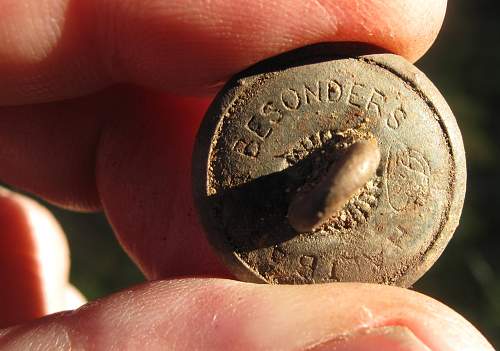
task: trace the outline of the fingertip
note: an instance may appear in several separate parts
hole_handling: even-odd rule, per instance
[[[53,216],[42,206],[33,200],[5,189],[1,189],[0,194],[0,227],[2,231],[0,235],[0,276],[2,280],[2,289],[0,289],[0,326],[6,326],[19,323],[64,309],[63,303],[64,299],[63,292],[69,276],[69,253],[67,244],[63,231]]]
[[[412,2],[403,1],[404,12],[410,16],[411,20],[405,21],[404,16],[398,19],[400,34],[400,38],[394,42],[394,47],[391,51],[407,58],[409,61],[414,62],[421,58],[431,47],[434,43],[442,27],[446,13],[447,5],[447,0],[425,0]]]
[[[130,82],[171,92],[190,94],[206,94],[235,74],[267,58],[301,47],[324,42],[357,42],[379,47],[414,61],[423,55],[433,43],[442,24],[446,8],[446,0],[353,0],[265,1],[203,1],[179,2],[123,0],[90,1],[76,4],[58,0],[53,0],[42,6],[35,0],[29,0],[26,6],[11,5],[10,17],[6,15],[0,27],[0,51],[5,60],[0,60],[0,69],[4,83],[0,91],[0,102],[8,105],[58,100],[83,95],[115,83]],[[26,22],[34,24],[27,27]]]
[[[359,41],[377,46],[391,52],[402,56],[413,62],[417,60],[427,52],[434,42],[442,26],[446,12],[447,0],[431,0],[413,1],[401,0],[384,2],[374,1],[366,1],[364,6],[355,11],[343,13],[344,18],[342,32],[346,33],[349,40]]]
[[[225,81],[238,72],[264,59],[302,47],[323,42],[355,42],[381,48],[386,51],[404,56],[411,61],[415,61],[427,51],[434,41],[442,25],[446,9],[446,0],[398,0],[384,1],[370,0],[356,1],[348,0],[334,1],[322,0],[301,2],[277,1],[271,5],[263,2],[251,3],[240,1],[227,3],[219,2],[212,4],[197,3],[197,6],[187,7],[181,4],[155,13],[142,12],[140,17],[133,17],[135,25],[145,30],[131,32],[131,27],[122,32],[116,31],[117,42],[121,36],[130,38],[130,44],[114,46],[114,53],[121,63],[118,75],[124,79],[176,92],[182,92],[187,94],[211,92],[221,82]],[[118,21],[128,18],[134,6],[130,6],[117,17]],[[165,40],[164,35],[173,29],[177,35],[175,39]],[[152,36],[146,41],[142,36],[147,30]],[[165,45],[156,45],[156,41],[164,41]],[[177,14],[175,18],[169,16],[171,12]]]
[[[479,332],[455,312],[435,301],[404,289],[362,284],[336,284],[309,286],[279,286],[259,285],[212,279],[189,279],[147,283],[87,305],[76,311],[47,318],[0,336],[0,343],[25,345],[29,343],[48,350],[60,341],[75,348],[105,350],[112,348],[163,349],[191,350],[202,348],[208,350],[329,350],[413,350],[418,346],[437,351],[466,350],[484,351],[493,349]]]
[[[38,263],[34,255],[35,249],[31,233],[31,229],[23,209],[7,190],[0,189],[0,276],[2,280],[2,287],[0,291],[0,327],[4,327],[34,318],[42,316],[44,312],[43,293],[39,281]],[[26,303],[18,303],[23,300]]]

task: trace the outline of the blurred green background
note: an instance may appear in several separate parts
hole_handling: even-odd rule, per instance
[[[415,290],[425,293],[447,304],[466,317],[483,332],[494,345],[500,346],[500,238],[498,231],[500,224],[500,189],[498,182],[500,171],[499,144],[500,128],[500,114],[497,110],[500,100],[500,18],[495,0],[451,0],[443,29],[436,43],[425,57],[416,63],[442,91],[454,111],[462,131],[466,148],[468,164],[468,190],[461,224],[449,246],[436,265],[414,286]],[[50,207],[60,220],[68,236],[72,254],[71,281],[90,299],[101,297],[129,285],[143,281],[143,277],[119,247],[103,215],[89,215],[77,214]]]

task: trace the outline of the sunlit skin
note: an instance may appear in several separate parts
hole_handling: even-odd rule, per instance
[[[123,0],[0,0],[0,180],[65,208],[83,211],[104,210],[122,246],[149,279],[157,280],[105,298],[75,311],[34,319],[49,313],[73,307],[83,300],[68,283],[66,243],[58,225],[42,207],[5,191],[0,194],[1,256],[13,269],[0,271],[4,295],[0,295],[0,326],[20,325],[0,332],[0,350],[22,350],[34,345],[43,350],[88,348],[93,350],[130,349],[150,350],[177,349],[285,350],[326,349],[345,336],[352,348],[369,344],[391,350],[404,350],[383,334],[362,334],[370,328],[391,325],[404,326],[420,343],[433,350],[493,350],[473,326],[441,303],[409,290],[360,284],[338,284],[302,287],[254,285],[233,281],[207,244],[193,208],[190,184],[191,151],[196,130],[212,95],[229,77],[254,63],[285,51],[318,42],[349,41],[368,43],[415,61],[425,53],[437,36],[445,14],[446,1],[422,0],[209,1]],[[40,240],[61,254],[51,261],[43,257]]]

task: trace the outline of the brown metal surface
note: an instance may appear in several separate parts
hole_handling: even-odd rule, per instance
[[[362,189],[375,174],[380,162],[380,152],[376,139],[357,141],[347,148],[343,154],[332,165],[320,182],[310,190],[298,189],[288,208],[288,221],[298,233],[313,231],[339,213],[353,196]]]
[[[401,57],[383,54],[338,59],[271,70],[234,79],[222,90],[207,113],[199,133],[193,159],[193,178],[194,194],[200,217],[211,243],[234,274],[243,281],[295,284],[343,281],[369,282],[410,286],[438,259],[458,224],[465,192],[465,158],[461,136],[452,113],[439,92],[423,74]],[[333,216],[313,230],[298,233],[290,224],[287,215],[290,204],[298,193],[308,191],[318,186],[350,145],[373,138],[378,142],[381,160],[374,176]]]

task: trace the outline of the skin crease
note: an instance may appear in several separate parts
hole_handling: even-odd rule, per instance
[[[446,8],[446,1],[427,0],[423,1],[339,0],[334,1],[316,0],[300,1],[276,0],[270,3],[264,0],[253,1],[197,0],[168,2],[161,0],[91,0],[87,1],[53,0],[1,0],[0,5],[0,72],[3,83],[0,93],[0,104],[8,105],[47,101],[82,95],[116,82],[130,82],[176,93],[198,94],[212,92],[233,74],[265,58],[308,44],[332,41],[353,41],[369,43],[414,60],[418,59],[432,44],[441,26]]]
[[[227,280],[205,279],[183,279],[175,281],[153,282],[127,290],[87,305],[75,311],[55,315],[4,331],[0,339],[0,350],[24,350],[34,340],[40,339],[40,345],[57,345],[61,348],[104,350],[144,349],[151,350],[164,350],[166,344],[177,350],[302,350],[316,347],[333,338],[341,336],[348,337],[370,327],[384,325],[406,325],[426,345],[432,350],[491,350],[486,342],[465,320],[445,306],[423,295],[404,289],[363,284],[345,283],[333,285],[301,286],[275,286],[248,284]],[[52,349],[44,346],[41,350]]]
[[[135,70],[144,69],[142,78],[133,80],[156,88],[184,89],[178,84],[186,84],[195,95],[204,92],[209,85],[222,80],[262,58],[308,44],[329,40],[347,40],[363,42],[387,48],[411,58],[419,57],[431,44],[442,24],[446,2],[417,2],[399,1],[387,2],[375,1],[338,3],[334,6],[325,1],[305,3],[312,15],[305,16],[289,2],[276,2],[274,6],[248,8],[248,3],[218,1],[178,6],[165,6],[164,2],[151,0],[139,6],[135,1],[100,1],[99,12],[91,7],[93,2],[62,1],[28,2],[22,5],[11,0],[0,1],[10,15],[0,22],[0,75],[7,80],[0,90],[0,102],[6,99],[9,104],[61,98],[61,93],[84,94],[89,88],[90,77],[108,77],[108,84],[135,76]],[[157,94],[120,86],[76,100],[0,108],[0,160],[6,167],[0,168],[0,179],[19,188],[35,193],[52,202],[71,209],[82,210],[103,207],[123,246],[146,275],[152,279],[191,274],[227,275],[211,252],[196,219],[191,197],[189,169],[191,152],[196,129],[208,104],[208,100],[182,99],[172,95]],[[35,19],[30,27],[25,22],[37,11],[52,18],[50,23]],[[149,79],[148,69],[155,67],[155,77],[166,77],[164,82]],[[45,87],[19,77],[38,77]],[[65,80],[65,69],[71,69],[71,88]],[[180,36],[184,39],[182,44],[169,42]],[[247,9],[245,20],[235,14]],[[187,69],[182,63],[196,60]],[[124,63],[109,66],[110,60]],[[121,49],[114,43],[128,43]],[[211,31],[202,26],[204,18],[207,24]],[[185,255],[189,250],[200,254]],[[142,58],[128,57],[140,53]],[[36,30],[36,41],[30,28]],[[136,36],[147,32],[147,38]],[[131,13],[136,21],[129,21]],[[102,86],[94,81],[94,88]],[[212,76],[204,79],[208,71]],[[179,240],[179,232],[185,240]],[[19,26],[24,30],[14,31]]]
[[[92,210],[103,208],[125,250],[150,279],[193,275],[229,276],[208,247],[196,218],[190,194],[190,158],[195,132],[209,100],[176,96],[185,92],[196,95],[211,93],[230,76],[260,60],[300,46],[326,41],[357,41],[376,45],[414,60],[421,56],[434,41],[444,17],[446,1],[409,1],[346,0],[336,1],[235,1],[91,0],[87,1],[51,0],[0,0],[0,106],[0,180],[72,210]],[[77,311],[51,316],[0,332],[0,349],[106,349],[164,349],[166,344],[175,349],[273,349],[299,350],[378,323],[404,324],[427,345],[437,350],[491,350],[482,336],[462,318],[433,300],[400,288],[341,284],[307,287],[266,287],[224,280],[194,279],[149,283],[90,304]],[[19,227],[15,232],[31,241],[38,236]],[[15,244],[30,255],[33,249],[20,238]],[[31,316],[19,314],[18,322],[41,316],[35,309]],[[12,305],[21,305],[23,301],[12,299]],[[15,281],[6,288],[17,289]],[[38,281],[43,290],[47,283]]]

